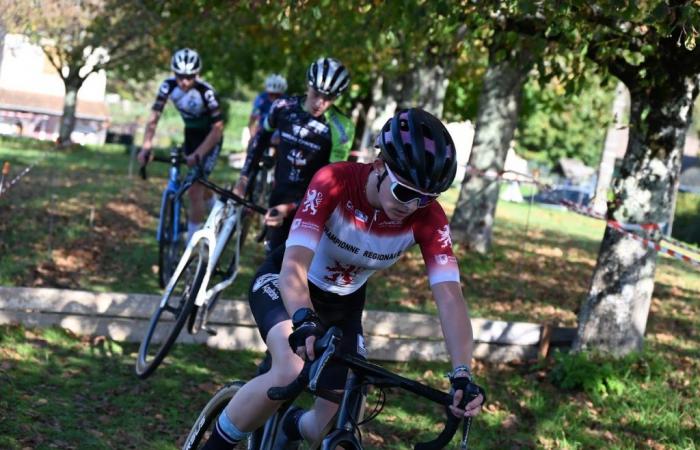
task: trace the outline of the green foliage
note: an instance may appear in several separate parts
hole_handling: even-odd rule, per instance
[[[522,111],[518,131],[517,148],[536,159],[554,164],[562,157],[578,158],[588,165],[597,166],[605,138],[606,124],[610,122],[613,97],[613,92],[600,86],[598,77],[592,76],[585,89],[577,93],[567,93],[564,84],[555,79],[543,86],[540,79],[532,79],[524,86]]]
[[[680,240],[688,243],[692,243],[700,247],[700,211],[700,195],[689,193],[678,193],[676,204],[672,234],[673,237]]]
[[[637,353],[630,354],[620,359],[613,359],[591,352],[566,353],[562,352],[557,352],[554,357],[556,363],[549,375],[552,383],[565,390],[579,390],[596,397],[619,396],[624,395],[627,385],[634,381],[649,382],[650,379],[660,377],[664,372],[664,362],[657,356],[651,354]]]

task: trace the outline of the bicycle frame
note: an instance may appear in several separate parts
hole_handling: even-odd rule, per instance
[[[292,400],[306,388],[312,393],[316,395],[319,378],[327,364],[332,360],[339,362],[350,370],[348,376],[334,427],[324,436],[320,449],[325,450],[333,450],[338,448],[362,450],[362,445],[355,432],[362,417],[367,384],[380,388],[395,387],[405,390],[436,403],[447,406],[452,403],[452,395],[389,371],[358,356],[340,353],[337,346],[343,333],[333,326],[324,336],[315,342],[315,351],[321,356],[312,362],[307,361],[296,380],[284,387],[273,387],[268,390],[268,397],[273,400]],[[431,450],[444,448],[451,440],[462,420],[454,416],[446,409],[445,427],[436,438],[430,441],[416,444],[415,450]],[[461,447],[466,448],[471,418],[466,418],[464,424],[464,433]],[[474,387],[464,397],[460,406],[464,406],[468,401],[478,396],[478,388]]]
[[[182,200],[180,191],[181,187],[180,176],[180,170],[178,165],[172,164],[169,170],[169,177],[167,186],[162,195],[158,226],[156,233],[156,241],[160,243],[164,232],[163,226],[165,218],[166,203],[169,196],[172,195],[174,199],[173,207],[174,209],[174,222],[171,236],[178,236],[181,231],[180,228],[180,205]]]
[[[208,303],[216,295],[234,282],[239,272],[240,240],[240,227],[235,227],[240,221],[243,208],[232,201],[218,197],[202,229],[195,232],[187,245],[186,249],[165,289],[167,294],[173,289],[179,275],[183,270],[193,251],[203,240],[208,243],[207,268],[202,284],[204,288],[200,288],[195,299],[195,305],[200,307]],[[219,259],[231,235],[235,231],[234,240],[235,263],[232,274],[209,289],[209,282]],[[168,295],[163,296],[165,302]]]

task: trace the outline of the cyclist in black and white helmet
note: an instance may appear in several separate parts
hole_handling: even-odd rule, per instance
[[[172,56],[171,63],[171,70],[177,75],[197,75],[201,70],[201,60],[197,52],[188,48],[180,49]]]
[[[269,111],[273,102],[279,98],[283,97],[287,89],[287,81],[281,74],[271,74],[266,79],[264,84],[265,90],[258,95],[254,100],[248,126],[252,138],[262,126],[262,122]]]
[[[270,251],[285,242],[294,213],[311,179],[316,171],[330,162],[347,160],[354,137],[354,125],[347,115],[334,106],[335,99],[348,88],[350,79],[349,72],[342,63],[332,58],[320,58],[312,63],[307,70],[308,85],[306,95],[277,99],[272,105],[258,133],[251,139],[246,160],[234,192],[245,196],[248,186],[248,178],[261,160],[275,131],[279,136],[279,143],[275,144],[275,156],[274,183],[269,200],[270,212],[264,217],[267,228],[266,250]]]
[[[185,124],[184,143],[184,152],[187,158],[187,165],[197,170],[200,161],[206,176],[210,175],[222,146],[224,124],[221,113],[219,102],[213,87],[199,78],[202,67],[201,58],[195,50],[184,47],[173,54],[170,65],[173,75],[161,83],[146,126],[142,148],[138,155],[139,162],[143,165],[147,164],[153,157],[151,150],[158,122],[166,103],[169,98],[181,114]],[[188,191],[190,202],[188,218],[188,238],[201,227],[206,214],[207,202],[211,200],[211,194],[201,185],[195,182]],[[188,176],[195,176],[194,171]]]
[[[336,97],[348,88],[350,79],[349,72],[341,62],[332,58],[320,58],[312,63],[307,72],[308,85],[320,93],[332,97]]]

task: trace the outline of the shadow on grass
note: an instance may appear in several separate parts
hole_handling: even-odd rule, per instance
[[[0,351],[3,355],[2,375],[13,381],[0,385],[0,401],[5,411],[0,422],[0,435],[5,437],[2,448],[49,447],[82,449],[125,448],[154,448],[154,441],[170,442],[173,449],[177,441],[183,439],[203,406],[216,389],[231,379],[248,379],[253,374],[260,355],[252,352],[217,352],[202,346],[177,346],[161,368],[151,378],[142,381],[135,376],[133,368],[137,345],[123,344],[104,339],[80,339],[60,329],[50,329],[38,334],[20,327],[2,326],[0,330]]]

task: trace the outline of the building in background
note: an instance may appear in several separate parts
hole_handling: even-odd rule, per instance
[[[62,80],[39,46],[30,43],[26,36],[14,34],[3,34],[0,28],[0,134],[25,136],[45,140],[56,140],[59,134],[60,121],[63,111],[65,88]],[[102,71],[90,75],[85,81],[78,93],[75,128],[71,136],[73,142],[81,144],[104,144],[109,119],[108,110],[105,102],[106,74]]]

